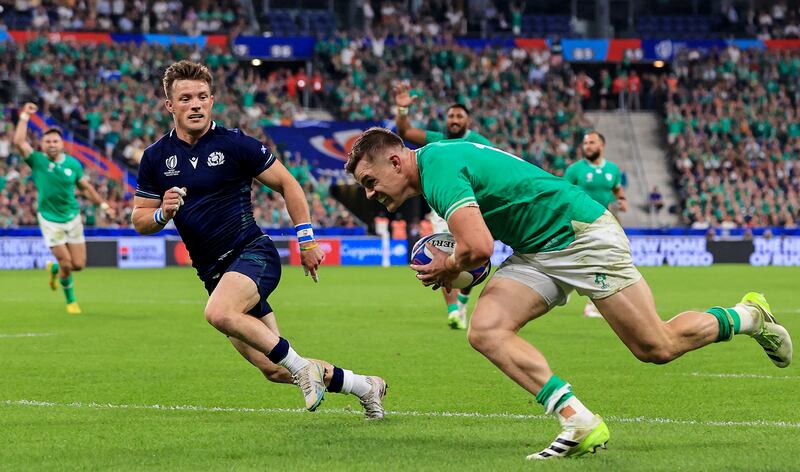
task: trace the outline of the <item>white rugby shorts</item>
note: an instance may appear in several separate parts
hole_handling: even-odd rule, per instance
[[[41,231],[44,237],[47,247],[53,247],[69,243],[72,244],[85,243],[84,230],[80,214],[69,221],[64,223],[59,223],[48,221],[38,212],[37,217]]]
[[[493,276],[509,278],[524,284],[539,293],[551,308],[566,303],[569,293],[573,290],[592,299],[603,299],[639,281],[642,277],[638,270],[634,265],[628,239],[618,222],[610,212],[607,211],[591,224],[572,222],[576,232],[576,239],[564,249],[553,251],[530,254],[514,253],[503,262]]]

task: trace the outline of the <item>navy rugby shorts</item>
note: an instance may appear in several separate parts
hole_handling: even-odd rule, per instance
[[[259,291],[260,301],[247,313],[259,319],[273,311],[267,300],[269,296],[275,289],[280,281],[281,271],[280,257],[276,248],[269,236],[264,235],[254,240],[237,253],[232,253],[221,260],[212,276],[204,281],[206,290],[211,295],[224,274],[228,272],[236,272],[244,275],[253,280]]]

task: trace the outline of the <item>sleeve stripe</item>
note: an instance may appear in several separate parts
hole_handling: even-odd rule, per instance
[[[475,197],[470,196],[457,201],[453,204],[445,211],[444,218],[447,221],[454,211],[464,206],[469,206],[467,205],[473,204],[477,205],[477,201],[476,201]]]
[[[135,193],[136,196],[140,196],[146,198],[161,199],[161,196],[153,193],[147,192],[143,190],[139,189],[137,189]]]
[[[260,166],[258,171],[256,172],[255,176],[259,175],[266,170],[272,166],[272,165],[276,160],[275,156],[271,153],[270,155],[264,163]]]

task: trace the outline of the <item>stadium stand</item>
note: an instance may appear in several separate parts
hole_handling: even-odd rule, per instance
[[[686,225],[697,227],[794,225],[798,218],[800,123],[796,97],[800,55],[793,51],[770,52],[730,48],[705,55],[687,48],[676,54],[668,73],[635,73],[626,67],[601,69],[599,76],[577,71],[547,49],[490,49],[478,53],[453,39],[476,24],[460,2],[425,2],[409,12],[402,2],[382,2],[374,12],[369,2],[361,2],[364,33],[338,31],[338,18],[327,10],[269,9],[258,14],[262,29],[278,36],[317,35],[314,63],[322,93],[311,96],[311,105],[323,106],[339,119],[378,121],[394,118],[393,88],[399,80],[408,81],[418,98],[410,113],[417,127],[442,131],[446,106],[457,101],[470,108],[475,128],[498,145],[559,176],[580,154],[580,138],[592,126],[583,108],[664,110],[669,157],[675,168],[675,185],[681,198],[676,210]],[[262,138],[264,125],[288,125],[307,117],[297,82],[308,79],[303,70],[274,67],[264,76],[217,46],[156,45],[125,43],[81,45],[68,41],[50,43],[43,37],[20,46],[0,41],[0,78],[7,110],[27,97],[37,97],[45,115],[132,172],[145,147],[172,126],[161,104],[160,72],[170,60],[188,58],[206,62],[215,74],[217,88],[216,121]],[[8,29],[141,31],[196,34],[241,31],[238,2],[155,2],[145,14],[145,3],[135,0],[102,0],[90,11],[79,4],[69,12],[57,3],[5,2],[1,21]],[[800,9],[778,0],[747,9],[730,6],[721,12],[668,15],[659,10],[635,16],[635,34],[643,38],[715,38],[738,34],[761,39],[800,37]],[[569,16],[539,13],[513,2],[488,2],[479,28],[493,38],[549,36],[556,45],[560,36],[574,33]],[[3,195],[15,204],[3,213],[3,222],[30,223],[25,169],[4,146],[10,135],[10,115],[6,114],[0,146]],[[289,154],[282,157],[308,191],[315,217],[325,225],[354,225],[353,217],[329,194],[327,177],[317,181],[302,157]],[[257,217],[264,226],[280,226],[288,221],[278,197],[259,187]],[[124,202],[128,189],[111,183],[106,190],[111,200]],[[103,182],[105,166],[101,165],[90,172]],[[127,225],[123,211],[117,221],[97,223]]]
[[[579,141],[591,125],[584,117],[580,100],[574,92],[575,76],[567,64],[551,61],[550,52],[539,50],[486,51],[480,56],[470,49],[452,42],[441,44],[419,38],[387,44],[365,38],[347,41],[338,37],[317,43],[319,65],[327,72],[326,82],[335,83],[329,95],[329,103],[338,117],[347,120],[372,120],[391,119],[394,115],[394,100],[393,89],[399,78],[410,81],[413,95],[419,96],[412,110],[412,118],[422,129],[443,130],[445,109],[452,103],[463,103],[470,109],[475,129],[493,141],[497,146],[515,153],[559,176],[575,158]]]
[[[734,46],[701,59],[688,50],[675,58],[674,68],[678,73],[679,86],[666,105],[666,124],[671,155],[675,168],[677,185],[683,201],[681,210],[684,223],[693,227],[776,226],[795,227],[800,208],[797,197],[800,190],[800,121],[797,97],[798,89],[797,78],[800,74],[800,53],[794,50],[776,51],[740,50]]]
[[[240,128],[264,141],[263,127],[272,124],[288,124],[304,115],[296,90],[296,76],[291,70],[281,69],[262,77],[248,67],[241,67],[233,56],[213,46],[203,51],[184,45],[165,47],[154,45],[137,47],[118,43],[91,45],[80,45],[69,42],[51,43],[43,39],[28,42],[23,49],[8,42],[0,42],[0,56],[4,65],[21,79],[19,94],[33,97],[41,103],[43,114],[50,117],[61,127],[70,131],[134,173],[145,147],[171,128],[171,118],[163,108],[161,80],[162,69],[175,58],[189,57],[204,61],[215,73],[216,89],[215,119],[224,126]],[[29,172],[9,148],[8,154],[0,158],[6,164],[0,169],[6,197],[18,203],[9,207],[5,219],[12,219],[14,225],[36,224],[33,212],[35,194],[29,184]],[[312,204],[315,198],[319,201],[315,213],[321,225],[331,225],[338,222],[345,226],[356,223],[340,203],[329,197],[327,188],[317,191],[318,185],[305,164],[294,158],[287,165],[292,166],[296,162],[306,176],[302,179]],[[115,221],[108,221],[99,216],[93,220],[98,225],[129,226],[129,210],[125,200],[131,197],[125,188],[100,173],[91,176],[107,184],[99,189],[102,195],[119,205]],[[270,216],[264,220],[268,226],[287,221],[273,217],[274,201],[257,192],[254,202],[263,207],[260,214]],[[10,117],[6,115],[4,139],[9,139],[13,129]],[[98,213],[83,201],[84,213]],[[4,105],[5,110],[15,108],[10,103]],[[68,64],[59,68],[54,64]]]

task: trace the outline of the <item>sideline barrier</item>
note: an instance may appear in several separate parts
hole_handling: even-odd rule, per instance
[[[800,266],[800,236],[757,236],[749,240],[708,240],[702,236],[633,236],[629,237],[635,264],[639,266],[706,266],[722,263],[737,263],[755,265]],[[169,266],[191,266],[191,261],[183,243],[177,236],[87,237],[87,267],[153,268]],[[379,237],[324,237],[317,239],[326,253],[325,265],[379,266],[386,256],[392,266],[408,264],[409,240],[392,240],[386,248]],[[40,236],[25,235],[16,237],[0,236],[0,269],[42,269],[53,257]],[[300,265],[300,254],[294,236],[272,237],[280,255],[282,264]],[[513,252],[509,247],[496,241],[492,264],[497,267]]]

